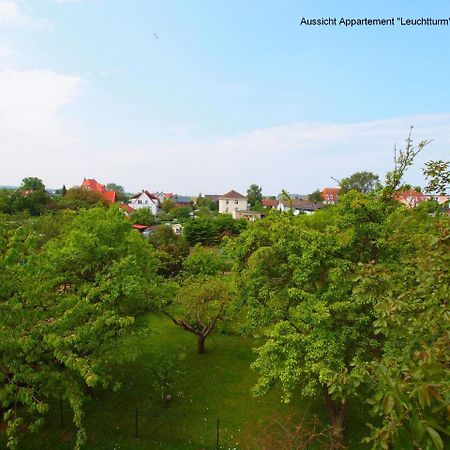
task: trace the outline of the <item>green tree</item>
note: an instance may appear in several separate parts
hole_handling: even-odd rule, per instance
[[[198,208],[205,207],[209,209],[211,211],[218,211],[218,202],[214,201],[211,200],[205,197],[202,197],[200,193],[198,197],[197,196],[196,204]]]
[[[220,268],[221,268],[222,260],[220,256],[214,248],[207,248],[203,247],[199,244],[197,244],[189,256],[183,261],[183,271],[186,276],[211,276],[216,275]]]
[[[154,250],[138,235],[132,231],[129,223],[117,209],[94,208],[82,211],[69,221],[64,220],[44,239],[37,228],[35,233],[23,226],[5,234],[4,227],[0,224],[0,296],[0,355],[2,363],[0,367],[0,395],[10,448],[16,447],[19,435],[24,430],[35,431],[42,423],[51,402],[59,398],[67,401],[73,410],[74,422],[78,430],[76,448],[80,448],[85,443],[86,437],[83,421],[86,388],[99,386],[105,388],[115,386],[109,369],[112,343],[133,325],[135,316],[156,306],[161,290],[156,272],[157,260]],[[66,214],[59,217],[71,218]]]
[[[72,187],[67,190],[66,195],[56,199],[57,206],[61,208],[72,209],[88,208],[102,204],[105,206],[108,206],[108,202],[104,201],[100,193],[86,189],[82,187]]]
[[[253,209],[257,203],[261,204],[262,200],[262,187],[259,186],[255,184],[251,184],[247,191],[247,196],[248,202]]]
[[[323,200],[322,194],[321,193],[319,189],[318,189],[307,196],[309,201],[318,202],[322,202]]]
[[[450,185],[450,161],[444,162],[442,159],[437,161],[430,161],[425,164],[425,169],[423,169],[423,173],[428,181],[428,184],[425,189],[425,192],[431,193],[435,193],[441,195],[446,195]]]
[[[109,183],[105,186],[107,190],[116,192],[118,200],[124,202],[128,201],[128,196],[126,195],[124,187],[115,183]]]
[[[193,334],[197,337],[197,349],[198,353],[205,353],[205,342],[207,338],[213,331],[218,321],[224,319],[227,306],[231,303],[232,296],[229,282],[224,276],[190,277],[184,280],[174,301],[174,305],[177,311],[180,311],[178,319],[166,310],[165,314],[170,317],[174,324]]]
[[[359,298],[354,295],[355,277],[361,264],[368,264],[378,253],[377,241],[381,238],[385,216],[385,204],[353,191],[345,197],[336,209],[317,212],[313,216],[269,215],[266,219],[254,223],[231,244],[236,261],[238,288],[248,309],[248,324],[266,329],[266,342],[257,351],[257,358],[252,366],[260,372],[260,378],[255,390],[255,394],[264,394],[275,384],[281,385],[284,400],[289,401],[294,391],[299,388],[304,396],[323,395],[332,427],[334,436],[342,438],[348,399],[358,397],[358,390],[341,381],[338,388],[333,384],[336,377],[344,370],[351,372],[354,367],[369,361],[379,345],[374,332],[373,324],[375,317],[370,298]]]
[[[379,179],[378,175],[373,174],[372,172],[362,171],[364,172],[357,172],[348,177],[341,180],[340,183],[341,190],[341,194],[354,190],[364,193],[368,193],[374,190]]]
[[[160,264],[157,272],[166,277],[172,277],[176,276],[180,273],[184,259],[189,255],[189,245],[184,237],[185,236],[176,235],[170,226],[162,225],[157,228],[155,232],[149,236],[149,243],[159,252],[157,253],[160,263]]]
[[[22,190],[44,191],[45,191],[45,186],[41,179],[40,179],[36,177],[27,177],[22,180],[22,182],[20,188]]]
[[[147,225],[148,226],[155,224],[156,220],[150,208],[139,208],[131,212],[129,216],[130,219],[133,224]]]

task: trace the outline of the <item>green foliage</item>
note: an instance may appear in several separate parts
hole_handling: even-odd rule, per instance
[[[196,204],[198,208],[206,207],[209,211],[218,211],[218,203],[200,195],[199,195],[196,200]]]
[[[136,224],[145,225],[149,226],[155,224],[156,220],[155,217],[150,209],[151,208],[138,208],[133,211],[129,216],[131,223]]]
[[[37,216],[46,211],[50,203],[50,196],[42,188],[31,192],[25,192],[22,190],[12,191],[5,191],[1,197],[0,204],[1,211],[8,214],[26,213],[32,216]]]
[[[86,438],[83,423],[83,406],[85,402],[85,388],[94,386],[111,387],[113,381],[109,373],[108,350],[113,340],[124,333],[133,324],[135,315],[155,307],[161,292],[156,274],[157,260],[154,252],[142,238],[133,232],[121,212],[115,209],[92,208],[81,212],[72,219],[71,214],[60,214],[52,230],[50,216],[10,231],[3,224],[0,245],[0,352],[2,363],[0,373],[0,399],[9,436],[8,446],[14,448],[17,442],[19,428],[23,424],[34,430],[42,421],[51,399],[65,398],[71,406],[78,431],[76,448],[81,448]],[[47,234],[42,237],[41,229],[47,230]]]
[[[41,179],[40,179],[36,177],[27,177],[22,180],[22,182],[20,188],[22,190],[44,191],[45,191],[45,186]]]
[[[116,192],[117,196],[117,199],[122,202],[126,202],[128,200],[128,196],[126,195],[124,187],[115,183],[109,183],[105,186],[107,190],[111,191]]]
[[[214,329],[218,321],[224,319],[226,310],[232,299],[232,292],[229,280],[223,276],[197,276],[195,277],[188,277],[184,279],[173,303],[174,306],[180,318],[176,318],[166,310],[165,314],[171,318],[174,324],[197,336],[198,353],[205,353],[205,341]]]
[[[88,208],[102,204],[105,206],[108,206],[108,202],[104,201],[100,193],[86,189],[82,187],[73,187],[67,190],[65,195],[61,197],[56,199],[57,205],[59,208],[70,209],[74,210],[84,208]]]
[[[255,184],[251,184],[247,191],[247,198],[248,202],[253,209],[257,203],[261,204],[262,200],[262,187],[259,186]]]
[[[157,253],[160,263],[158,269],[158,273],[166,277],[172,277],[176,276],[180,273],[184,259],[189,253],[189,245],[183,236],[176,235],[170,226],[162,225],[157,228],[155,232],[149,236],[149,243],[159,252]]]
[[[431,193],[435,193],[441,195],[446,195],[450,185],[450,171],[449,169],[450,165],[449,161],[445,162],[441,160],[436,161],[430,161],[425,163],[426,168],[422,170],[428,180],[428,184],[425,189],[426,192]]]
[[[318,202],[322,202],[323,200],[322,194],[321,193],[319,189],[318,189],[307,196],[309,201]]]
[[[379,179],[378,175],[376,175],[370,172],[364,171],[362,172],[357,172],[353,174],[349,177],[345,178],[340,181],[341,194],[354,190],[364,193],[368,193],[374,190]]]
[[[183,261],[183,273],[187,276],[211,276],[216,275],[219,269],[221,268],[222,260],[220,256],[215,249],[202,247],[200,244],[197,244],[189,256]]]

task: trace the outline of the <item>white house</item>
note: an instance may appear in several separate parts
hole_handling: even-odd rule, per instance
[[[236,211],[248,211],[249,207],[246,197],[236,191],[232,190],[219,197],[219,213],[226,214],[231,214],[236,219]]]
[[[311,214],[322,206],[320,203],[297,199],[291,199],[291,201],[287,200],[281,200],[278,202],[277,209],[282,212],[291,211],[296,215],[303,213],[307,214]]]
[[[149,192],[143,190],[142,192],[135,195],[129,200],[129,204],[133,209],[137,209],[146,208],[150,209],[153,215],[157,215],[159,208],[159,201],[157,197]]]

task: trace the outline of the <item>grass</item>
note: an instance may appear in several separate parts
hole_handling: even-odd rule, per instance
[[[216,442],[216,423],[220,419],[220,441],[222,449],[259,449],[258,440],[276,416],[282,420],[295,419],[304,414],[318,414],[322,420],[326,421],[324,404],[320,398],[315,401],[298,397],[289,406],[281,402],[279,392],[275,389],[263,398],[253,398],[250,391],[258,376],[249,368],[254,356],[252,349],[256,341],[247,337],[217,333],[210,336],[206,342],[207,354],[197,355],[195,336],[173,325],[167,318],[154,316],[146,319],[143,325],[148,331],[144,336],[135,336],[120,343],[120,351],[133,352],[139,349],[139,357],[133,362],[115,366],[115,375],[122,383],[121,389],[116,392],[95,391],[86,409],[86,425],[88,436],[87,448],[91,450],[165,449],[169,450],[214,449]],[[20,450],[73,449],[75,433],[71,420],[68,405],[64,405],[64,427],[61,427],[59,404],[55,404],[50,410],[44,427],[38,434],[25,436],[21,441]],[[179,354],[181,350],[185,355],[182,363],[183,373],[175,375],[176,384],[170,391],[174,399],[170,402],[163,401],[153,385],[155,378],[152,368],[155,357],[164,354]],[[358,443],[365,432],[360,412],[356,411],[349,417],[348,432],[348,444],[351,449],[363,448]],[[135,438],[136,408],[138,408],[139,438]]]

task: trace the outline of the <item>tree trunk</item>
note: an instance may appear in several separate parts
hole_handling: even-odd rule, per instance
[[[206,336],[199,334],[198,337],[198,353],[205,353],[205,342]]]
[[[334,401],[328,391],[328,389],[325,385],[324,390],[325,398],[332,429],[331,431],[332,435],[332,438],[339,442],[343,440],[344,427],[345,415],[345,404],[340,403],[338,404]]]

